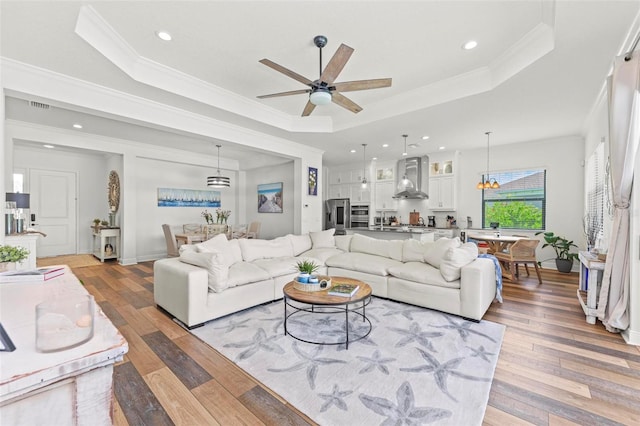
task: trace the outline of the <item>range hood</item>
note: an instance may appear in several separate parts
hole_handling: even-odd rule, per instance
[[[428,195],[429,159],[427,155],[420,157],[414,157],[404,158],[398,161],[397,166],[396,182],[397,186],[397,191],[393,198],[402,199],[429,199]],[[409,181],[405,183],[405,177]]]

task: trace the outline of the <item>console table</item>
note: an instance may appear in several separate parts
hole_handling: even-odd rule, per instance
[[[93,228],[93,255],[102,261],[103,263],[105,259],[117,259],[119,255],[120,245],[120,227],[104,227],[99,229]],[[110,245],[111,251],[107,250],[107,245]],[[96,242],[98,245],[96,248]]]
[[[598,259],[598,257],[586,251],[580,251],[579,254],[580,265],[579,286],[577,290],[577,296],[579,301],[586,316],[587,323],[591,324],[595,324],[596,320],[599,291],[603,272],[605,268],[605,262]],[[587,294],[586,304],[580,291],[586,290]]]
[[[29,257],[23,261],[16,264],[16,269],[36,269],[36,253],[38,234],[13,234],[5,236],[5,243],[10,246],[26,248],[29,252]]]
[[[113,371],[114,363],[122,360],[128,349],[127,342],[97,305],[94,321],[94,336],[87,342],[76,347],[58,352],[42,353],[36,351],[36,325],[35,306],[45,300],[88,294],[67,266],[63,275],[44,282],[3,283],[0,287],[0,321],[17,349],[11,352],[0,352],[0,419],[5,425],[24,424],[75,424],[112,425]]]

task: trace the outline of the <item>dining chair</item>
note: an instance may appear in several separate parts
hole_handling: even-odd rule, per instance
[[[247,238],[247,224],[240,224],[236,225],[233,225],[231,234],[233,239]]]
[[[183,227],[183,232],[186,234],[197,234],[202,233],[202,227],[200,224],[196,224],[190,223],[192,224],[184,224]]]
[[[256,239],[258,239],[259,231],[260,233],[261,222],[257,221],[255,221],[250,223],[246,234],[246,238],[251,239],[251,238]]]
[[[536,256],[536,249],[540,242],[538,239],[526,239],[524,238],[517,241],[510,246],[508,252],[498,252],[493,254],[500,262],[503,266],[503,268],[509,271],[512,281],[518,281],[518,264],[524,264],[528,276],[529,274],[527,264],[533,264],[535,268],[539,283],[542,284],[541,276]]]
[[[167,224],[163,224],[162,227],[164,234],[166,242],[167,252],[168,257],[179,257],[179,252],[177,243],[174,232],[171,228],[171,226]]]

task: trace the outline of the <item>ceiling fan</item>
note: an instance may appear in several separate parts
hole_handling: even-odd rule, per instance
[[[308,86],[310,88],[258,96],[261,99],[309,93],[309,99],[301,115],[308,117],[317,105],[325,105],[332,102],[355,113],[361,112],[362,107],[340,93],[343,92],[381,88],[391,86],[392,78],[362,80],[334,83],[335,80],[346,64],[355,49],[344,44],[340,46],[325,68],[322,70],[322,48],[326,46],[327,40],[326,36],[319,35],[314,38],[314,43],[319,49],[320,62],[319,66],[320,74],[319,79],[312,81],[286,68],[267,59],[263,59],[259,62],[300,82]]]

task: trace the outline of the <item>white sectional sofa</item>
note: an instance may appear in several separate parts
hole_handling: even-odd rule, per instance
[[[459,239],[440,239],[435,242],[422,242],[415,240],[380,240],[360,235],[333,236],[333,229],[302,235],[289,235],[271,240],[250,239],[228,240],[222,235],[193,246],[182,246],[180,257],[159,260],[154,263],[154,297],[157,305],[191,328],[216,318],[250,307],[283,298],[282,288],[297,276],[296,263],[302,259],[312,260],[321,266],[317,273],[359,279],[371,285],[374,295],[446,312],[479,321],[496,296],[496,279],[495,266],[491,259],[479,258],[477,248],[473,243],[461,244]]]

